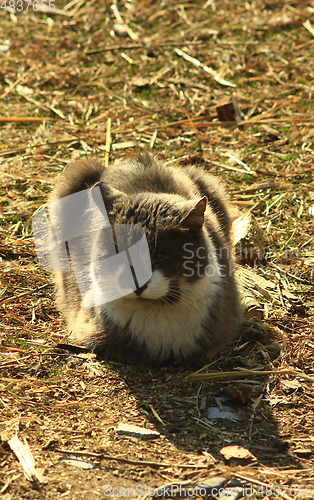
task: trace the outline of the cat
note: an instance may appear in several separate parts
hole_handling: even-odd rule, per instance
[[[70,333],[99,356],[127,364],[150,363],[165,364],[175,361],[204,361],[212,357],[239,333],[242,317],[237,288],[233,270],[230,236],[231,221],[229,206],[224,189],[214,176],[195,166],[168,166],[150,153],[141,152],[134,156],[120,161],[106,168],[97,159],[83,159],[72,162],[59,177],[48,203],[53,204],[75,193],[91,192],[98,187],[111,227],[139,227],[146,236],[151,266],[150,278],[146,282],[129,293],[105,302],[97,301],[99,273],[95,269],[100,255],[106,255],[105,233],[91,226],[84,251],[85,272],[91,277],[91,301],[84,301],[73,269],[55,272],[57,303],[66,321]]]

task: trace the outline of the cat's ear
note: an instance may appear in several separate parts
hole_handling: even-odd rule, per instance
[[[122,192],[117,189],[110,187],[107,183],[103,182],[97,182],[91,189],[91,194],[94,201],[101,211],[105,210],[104,202],[106,205],[110,205],[118,198],[126,195]]]
[[[189,212],[187,216],[181,221],[181,225],[185,227],[192,227],[201,228],[204,222],[204,214],[206,209],[207,203],[207,198],[204,196],[203,198],[199,200],[196,204],[193,201],[193,207]]]

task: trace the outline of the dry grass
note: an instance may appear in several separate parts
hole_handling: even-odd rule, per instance
[[[314,412],[313,359],[314,185],[313,32],[313,5],[310,1],[270,2],[195,1],[191,2],[134,0],[129,2],[118,1],[116,11],[109,2],[75,0],[69,3],[61,1],[50,15],[24,7],[23,12],[0,11],[0,46],[7,38],[11,43],[9,53],[0,53],[0,258],[1,285],[0,296],[1,375],[0,379],[1,445],[0,493],[2,499],[103,499],[105,485],[124,487],[156,487],[172,481],[192,486],[213,475],[246,479],[258,493],[256,498],[266,498],[265,484],[280,487],[281,498],[292,498],[291,484],[309,487],[303,494],[300,488],[296,498],[312,498],[314,487]],[[131,152],[138,146],[148,147],[172,163],[193,161],[224,179],[233,203],[243,210],[252,210],[264,232],[268,255],[255,271],[276,285],[268,299],[263,295],[264,325],[248,324],[241,337],[205,369],[209,372],[229,372],[241,367],[241,378],[190,381],[185,377],[201,367],[176,365],[164,370],[125,367],[114,363],[95,365],[78,354],[69,359],[65,351],[55,349],[53,344],[66,341],[66,331],[54,304],[50,274],[38,267],[31,235],[31,216],[45,201],[57,174],[74,158],[93,155],[110,162]],[[15,434],[27,439],[38,468],[44,468],[45,486],[27,480],[7,441]],[[163,438],[148,442],[116,435],[115,428],[120,421],[158,429]],[[219,452],[223,446],[235,443],[251,450],[257,460],[250,465],[226,464]],[[207,420],[207,410],[226,394],[238,407],[239,420]],[[234,96],[242,113],[242,121],[219,121],[216,108]],[[85,452],[81,457],[98,465],[92,470],[82,470],[59,459],[74,452]],[[283,292],[291,292],[299,299],[292,303]],[[126,26],[115,29],[120,15]],[[251,370],[267,372],[252,378]],[[112,34],[114,29],[125,34],[125,38]]]

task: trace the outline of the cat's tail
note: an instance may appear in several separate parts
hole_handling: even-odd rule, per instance
[[[95,159],[81,159],[71,163],[59,176],[51,197],[51,201],[53,201],[83,190],[90,188],[100,181],[103,172],[105,168],[101,162]]]

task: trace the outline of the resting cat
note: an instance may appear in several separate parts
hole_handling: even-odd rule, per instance
[[[236,336],[242,323],[238,294],[233,273],[229,236],[230,230],[230,218],[224,190],[214,177],[194,166],[182,167],[168,167],[148,153],[142,153],[106,168],[97,160],[79,160],[71,164],[60,176],[50,198],[50,203],[98,185],[110,220],[110,224],[137,224],[145,230],[152,267],[152,275],[148,282],[127,295],[108,302],[85,308],[73,271],[56,271],[57,302],[72,335],[103,357],[129,364],[144,363],[163,363],[175,360],[201,361],[210,358]],[[91,234],[87,253],[101,254],[103,238]],[[97,296],[97,285],[94,271],[90,271],[94,285],[93,294]]]

